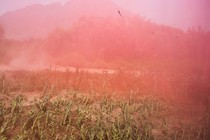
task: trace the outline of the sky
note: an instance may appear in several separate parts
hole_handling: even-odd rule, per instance
[[[193,26],[195,27],[199,25],[203,28],[206,29],[210,29],[210,1],[208,0],[111,0],[114,2],[124,8],[134,13],[142,16],[150,20],[159,24],[163,24],[172,26],[184,29],[186,29]],[[47,4],[56,2],[60,2],[64,4],[67,0],[12,0],[0,0],[0,15],[1,15],[8,11],[15,10],[21,8],[23,8],[32,4]]]
[[[131,11],[151,20],[161,24],[172,25],[170,26],[178,27],[184,29],[186,29],[193,26],[197,26],[199,25],[203,27],[204,29],[206,28],[210,29],[210,1],[208,0],[112,0],[115,2],[125,8],[131,10]]]
[[[0,15],[4,14],[5,12],[14,10],[26,7],[33,4],[47,4],[57,2],[65,3],[65,2],[69,0],[0,0]]]

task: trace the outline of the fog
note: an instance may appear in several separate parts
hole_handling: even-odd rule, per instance
[[[209,6],[210,4],[208,0],[199,0],[201,1],[193,0],[173,0],[169,1],[161,0],[149,0],[151,1],[144,0],[138,1],[140,0],[129,0],[131,1],[123,0],[113,0],[111,1],[115,3],[124,9],[131,11],[132,13],[140,15],[157,23],[168,25],[180,28],[185,30],[193,26],[201,26],[205,29],[209,29],[210,15]],[[0,3],[1,6],[0,11],[0,15],[2,15],[10,11],[18,10],[18,9],[27,7],[28,6],[35,4],[42,4],[44,5],[59,2],[63,5],[67,2],[69,1],[67,0],[29,0],[31,1],[25,0],[20,1],[8,0],[1,0]]]
[[[12,9],[16,9],[0,16],[0,65],[1,69],[32,69],[49,68],[50,65],[57,65],[67,67],[90,68],[103,69],[145,72],[143,73],[156,72],[166,77],[159,77],[158,81],[161,92],[172,92],[176,93],[180,92],[199,93],[199,97],[206,97],[210,89],[209,83],[210,81],[210,66],[209,62],[210,56],[210,33],[207,29],[206,23],[210,20],[205,18],[209,16],[207,13],[207,8],[202,9],[206,1],[200,1],[199,7],[195,7],[198,2],[177,1],[148,3],[144,3],[133,1],[130,4],[125,1],[121,2],[119,1],[93,0],[89,2],[82,0],[75,1],[71,0],[63,4],[55,3],[44,5],[32,5],[28,7],[17,9],[18,8],[32,3],[13,3],[14,7],[10,7],[12,0],[5,2],[8,6],[8,10]],[[173,79],[170,81],[166,82],[167,79]],[[189,10],[185,8],[189,6]],[[166,80],[159,81],[161,79]]]
[[[129,1],[123,0],[115,0],[113,1],[120,5],[127,9],[128,9],[134,13],[144,16],[144,17],[161,24],[169,25],[186,30],[190,27],[199,25],[203,27],[205,29],[210,29],[209,22],[210,24],[210,12],[209,8],[210,4],[208,0],[199,0],[201,1],[193,0],[172,0],[168,1],[162,0],[149,0],[151,1],[144,0],[138,1],[140,0],[133,0]]]
[[[210,14],[209,7],[210,3],[206,0],[108,0],[20,0],[0,0],[0,129],[0,139],[54,139],[101,139],[188,139],[192,140],[197,139],[205,140],[210,139],[210,62]]]

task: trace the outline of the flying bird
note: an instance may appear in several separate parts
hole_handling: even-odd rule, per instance
[[[120,11],[121,10],[118,10],[118,14],[122,17],[123,17]]]

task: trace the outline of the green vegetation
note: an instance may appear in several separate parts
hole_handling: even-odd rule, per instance
[[[187,140],[199,139],[208,140],[210,137],[210,126],[209,122],[210,110],[206,110],[200,114],[196,109],[187,115],[183,106],[182,109],[170,102],[169,98],[163,100],[160,96],[148,94],[139,94],[140,92],[135,91],[133,86],[129,85],[133,90],[129,89],[124,86],[117,83],[118,87],[109,87],[108,79],[114,80],[113,75],[115,78],[115,82],[124,78],[129,82],[128,78],[135,79],[135,76],[131,77],[131,75],[123,73],[118,74],[118,80],[116,80],[116,75],[90,74],[83,72],[78,73],[70,72],[32,72],[21,71],[17,72],[11,73],[2,76],[0,83],[1,98],[0,103],[0,140],[12,139],[17,140],[37,139],[76,140],[146,140],[159,140],[168,139],[177,140],[182,139]],[[120,90],[121,88],[127,92],[130,91],[128,95],[123,94]],[[40,96],[32,100],[33,94]],[[192,118],[195,116],[196,112],[196,118]]]

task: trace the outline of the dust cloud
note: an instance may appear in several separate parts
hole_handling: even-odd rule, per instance
[[[0,65],[1,69],[42,69],[49,68],[50,65],[57,65],[67,67],[93,68],[128,71],[138,71],[148,75],[147,83],[150,83],[150,88],[155,88],[157,91],[177,94],[184,92],[196,97],[192,98],[205,100],[209,96],[210,86],[210,66],[209,62],[210,58],[210,32],[199,26],[190,28],[185,31],[169,26],[158,24],[138,15],[133,14],[111,2],[93,0],[90,4],[86,2],[85,6],[81,3],[85,2],[81,0],[76,2],[70,1],[63,5],[58,4],[42,5],[35,5],[5,14],[0,17],[0,24],[2,24],[0,31]]]

